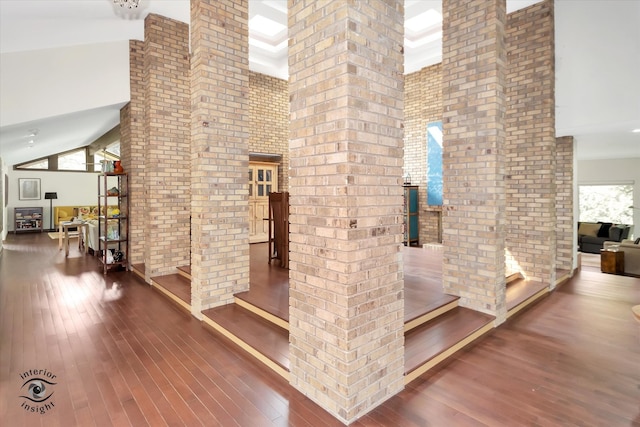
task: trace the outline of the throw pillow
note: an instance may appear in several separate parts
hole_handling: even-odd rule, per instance
[[[601,224],[593,223],[581,223],[579,227],[578,234],[583,235],[596,237],[599,230],[601,226]]]
[[[601,223],[600,229],[598,230],[597,237],[603,237],[608,238],[609,236],[609,230],[613,224],[611,223],[603,223],[605,222]]]
[[[609,230],[609,239],[618,242],[622,240],[622,237],[623,229],[616,226],[612,226]]]

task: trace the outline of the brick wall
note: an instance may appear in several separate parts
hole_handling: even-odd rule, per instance
[[[557,138],[556,147],[556,215],[557,213],[556,247],[557,253],[556,258],[557,268],[567,271],[573,271],[574,246],[575,242],[574,227],[574,209],[573,202],[574,198],[573,183],[574,170],[573,166],[574,158],[574,138],[569,136]]]
[[[145,152],[145,196],[146,201],[145,234],[145,273],[147,281],[153,276],[175,272],[175,267],[190,264],[189,242],[190,220],[190,136],[189,33],[187,24],[150,13],[145,20],[144,63],[145,103],[144,108],[146,141]]]
[[[443,160],[444,190],[443,242],[444,246],[443,280],[445,292],[460,296],[460,305],[495,315],[499,323],[506,319],[504,243],[505,239],[504,217],[505,213],[504,158],[503,151],[505,139],[504,118],[506,103],[504,92],[506,73],[506,50],[504,38],[504,24],[506,20],[505,2],[498,0],[443,0],[443,130],[445,135]]]
[[[249,72],[249,124],[250,128],[249,139],[249,151],[253,153],[276,154],[281,156],[278,177],[279,191],[288,191],[289,153],[289,109],[288,82],[284,80],[254,72]]]
[[[403,104],[402,46],[403,42],[403,1],[372,0],[367,2],[289,2],[289,55],[291,118],[290,314],[290,348],[291,384],[345,423],[352,421],[403,389],[403,277],[400,257],[402,200]]]
[[[404,110],[405,144],[404,154],[405,170],[411,174],[411,184],[419,186],[419,244],[441,242],[441,231],[440,227],[441,213],[441,208],[427,206],[426,181],[426,127],[428,123],[442,120],[442,64],[436,64],[425,68],[417,72],[405,76],[405,106]]]
[[[508,107],[506,118],[507,142],[506,146],[507,168],[507,237],[506,248],[514,261],[507,269],[507,273],[521,270],[528,279],[550,284],[555,283],[556,231],[556,190],[555,186],[556,170],[555,110],[554,35],[553,0],[547,0],[510,14],[507,21],[508,81],[506,90]]]
[[[192,190],[192,314],[201,318],[200,310],[232,302],[234,293],[249,289],[248,149],[249,141],[248,4],[248,0],[193,0],[191,4],[191,32],[192,54],[191,68],[192,140],[191,152],[192,164],[191,186]]]
[[[128,138],[121,137],[122,165],[128,174],[129,186],[129,255],[131,264],[144,263],[145,249],[145,212],[146,200],[144,191],[145,187],[145,147],[146,143],[144,106],[145,86],[143,78],[144,74],[144,42],[132,40],[129,43],[130,56],[130,88],[131,100],[128,106],[128,116],[125,120],[121,119],[121,126],[126,125],[129,131]]]

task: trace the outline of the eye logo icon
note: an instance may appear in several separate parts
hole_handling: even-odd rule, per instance
[[[26,396],[19,396],[36,403],[43,402],[48,399],[53,395],[53,391],[50,393],[47,392],[48,389],[47,384],[52,386],[56,384],[40,378],[33,378],[28,381],[22,385],[23,390],[25,387],[27,392]]]
[[[43,402],[47,400],[53,395],[53,391],[49,392],[50,387],[56,384],[40,378],[34,378],[29,380],[23,384],[22,389],[26,389],[26,395],[19,396],[29,400],[33,402],[38,403]]]
[[[46,369],[32,369],[19,374],[22,381],[19,397],[23,399],[20,405],[26,412],[44,414],[55,407],[52,397],[54,393],[54,387],[57,383],[52,381],[56,381],[56,375]]]

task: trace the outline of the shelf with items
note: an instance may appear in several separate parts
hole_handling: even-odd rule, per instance
[[[129,251],[128,237],[129,233],[128,226],[128,177],[126,173],[112,173],[108,172],[98,175],[98,243],[99,247],[98,254],[104,273],[113,268],[120,267],[128,269]]]
[[[21,207],[19,208],[14,208],[14,233],[35,231],[39,232],[43,231],[43,207]]]

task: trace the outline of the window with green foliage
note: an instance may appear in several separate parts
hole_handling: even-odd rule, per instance
[[[623,185],[579,185],[579,221],[590,222],[610,222],[618,224],[633,224],[633,210],[631,207],[633,204],[633,184],[625,184]]]

